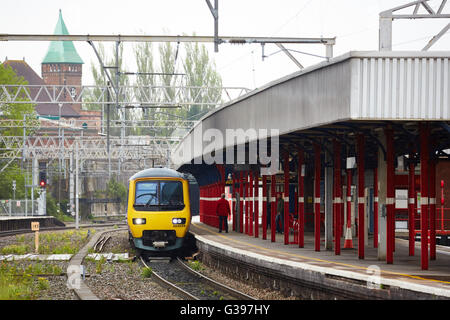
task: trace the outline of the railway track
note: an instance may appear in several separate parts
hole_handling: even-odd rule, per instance
[[[193,270],[188,266],[179,258],[172,260],[170,258],[162,259],[151,259],[147,261],[142,257],[140,257],[141,263],[146,267],[152,269],[152,277],[158,282],[164,286],[174,291],[185,299],[190,300],[254,300],[256,299],[227,286],[219,283]]]
[[[104,246],[111,238],[111,236],[109,235],[102,235],[99,240],[94,244],[93,248],[95,252],[100,252],[102,251]]]

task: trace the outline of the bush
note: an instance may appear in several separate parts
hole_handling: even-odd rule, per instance
[[[152,269],[149,267],[144,267],[142,270],[142,277],[145,278],[150,278],[152,274]]]

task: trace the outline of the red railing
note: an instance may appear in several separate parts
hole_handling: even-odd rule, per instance
[[[444,208],[436,207],[436,224],[435,226],[436,234],[443,234],[447,235],[450,234],[450,208]],[[421,228],[420,209],[415,208],[414,221],[414,225],[415,233],[421,233]],[[401,210],[396,216],[396,221],[408,221],[407,210]]]

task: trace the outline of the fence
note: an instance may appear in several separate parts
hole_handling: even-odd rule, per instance
[[[435,225],[435,229],[437,234],[450,234],[450,208],[442,208],[437,206],[436,209]],[[420,209],[415,208],[414,221],[414,228],[416,233],[421,233],[421,224]],[[396,218],[396,222],[399,221],[403,222],[404,227],[399,229],[408,229],[408,220],[407,211],[402,210],[400,216],[397,212]],[[430,228],[430,220],[428,220],[428,224]]]
[[[46,215],[39,200],[31,200],[27,199],[15,200],[7,199],[9,200],[0,200],[0,216],[39,216]]]

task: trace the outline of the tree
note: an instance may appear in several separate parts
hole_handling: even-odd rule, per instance
[[[26,135],[30,135],[38,125],[37,116],[33,104],[29,103],[23,104],[25,103],[0,103],[0,115],[2,119],[19,120],[23,120],[25,115],[27,115],[26,120]],[[18,85],[26,85],[29,83],[22,78],[24,77],[18,77],[10,65],[6,66],[4,64],[0,64],[0,84],[5,85],[12,85],[8,89],[10,95],[15,96],[19,89]],[[1,133],[4,136],[21,136],[23,133],[23,128],[11,126],[13,127],[4,129]],[[15,100],[20,101],[27,101],[28,97],[24,91],[19,91],[19,97]],[[5,93],[0,91],[0,100],[6,100]]]
[[[149,96],[155,104],[149,108],[135,109],[128,110],[127,119],[153,120],[156,126],[160,124],[161,128],[133,128],[128,130],[129,133],[142,134],[157,136],[169,136],[178,126],[177,119],[181,124],[181,120],[197,120],[214,107],[210,105],[202,104],[202,102],[216,102],[218,106],[222,102],[221,91],[222,81],[220,75],[216,70],[215,64],[210,57],[205,45],[188,43],[184,46],[185,52],[185,57],[182,61],[181,68],[176,66],[180,55],[180,46],[168,42],[158,45],[159,65],[155,65],[155,57],[152,44],[142,43],[135,46],[133,50],[137,67],[137,72],[142,74],[137,75],[135,85],[134,94],[139,101],[145,101]],[[188,90],[186,99],[199,101],[200,103],[173,109],[163,106],[173,103],[177,94],[176,87],[184,86],[197,87]],[[92,72],[96,86],[103,86],[107,83],[103,71],[92,65]],[[101,44],[97,52],[106,66],[116,66],[115,59],[107,59],[104,48]],[[129,85],[129,78],[121,74],[120,85]],[[122,70],[122,45],[119,49],[119,70]],[[115,109],[110,116],[112,120],[119,118]],[[213,89],[206,91],[200,87],[209,87]],[[152,75],[157,72],[162,73],[160,77]],[[182,79],[178,73],[184,73],[185,75]],[[112,74],[112,81],[115,82],[115,74]],[[99,97],[100,92],[96,92],[96,97]],[[158,86],[166,89],[157,89]],[[162,105],[158,108],[158,103]]]
[[[186,51],[186,57],[183,65],[186,76],[186,86],[191,87],[189,91],[189,96],[191,99],[195,98],[199,102],[206,102],[213,101],[220,105],[221,101],[221,89],[216,89],[222,87],[222,80],[220,74],[216,71],[215,64],[210,58],[205,45],[200,45],[197,43],[186,43],[185,47]],[[196,104],[184,110],[185,114],[183,115],[185,119],[196,120],[200,119],[205,114],[214,108],[213,106]],[[211,89],[205,92],[195,87],[210,87]]]
[[[178,126],[172,122],[180,119],[179,110],[170,107],[170,103],[175,101],[177,86],[181,86],[180,76],[174,74],[178,73],[177,66],[178,53],[179,45],[175,48],[171,43],[167,42],[167,43],[160,44],[159,49],[161,77],[161,84],[164,88],[159,98],[161,102],[166,104],[165,109],[163,105],[158,110],[158,115],[155,119],[159,119],[158,124],[165,128],[158,130],[159,136],[170,136],[171,132]]]
[[[26,174],[21,170],[16,162],[10,161],[0,165],[0,199],[13,199],[13,194],[12,185],[13,179],[16,183],[16,189],[15,196],[18,200],[25,197],[25,182]],[[25,132],[26,136],[31,135],[37,127],[38,123],[34,107],[31,103],[21,104],[12,104],[4,103],[0,105],[0,115],[2,119],[15,120],[23,120],[26,114],[26,127]],[[22,77],[18,77],[11,67],[0,64],[0,84],[11,85],[15,87],[9,87],[9,94],[17,94],[18,87],[14,86],[24,85],[28,84]],[[2,128],[1,135],[5,137],[8,136],[21,136],[24,129],[13,126],[9,128]],[[8,149],[4,144],[0,144],[0,152],[10,151],[12,149],[19,149],[19,146],[8,146]],[[17,100],[28,101],[25,92],[18,92],[20,96]],[[0,99],[5,100],[3,96],[5,92],[0,92]]]
[[[155,72],[153,63],[154,65],[153,51],[151,43],[146,42],[140,43],[134,47],[134,51],[135,59],[137,67],[137,72],[142,74],[137,76],[136,81],[136,85],[140,88],[135,88],[135,95],[141,102],[144,98],[144,93],[150,96],[155,94],[151,88],[155,85],[155,77],[149,74]],[[140,110],[138,109],[137,116],[144,120],[154,120],[155,114],[155,108],[143,108]],[[149,135],[155,133],[148,130],[148,128],[137,128],[137,134],[144,134]]]
[[[112,178],[108,181],[107,185],[107,189],[106,192],[108,197],[114,199],[118,198],[123,205],[126,202],[127,196],[127,190],[125,186],[122,183],[118,182],[113,178]]]
[[[125,87],[129,86],[130,82],[128,77],[122,76],[113,71],[109,73],[111,78],[112,83],[110,85],[111,88],[110,93],[110,120],[121,120],[121,112],[123,112],[126,119],[130,117],[124,109],[119,110],[114,102],[116,99],[116,92],[112,89],[118,84],[119,87]],[[114,45],[112,52],[112,57],[110,58],[106,55],[104,46],[100,43],[98,47],[98,53],[101,60],[106,67],[114,67],[117,65],[120,71],[123,70],[124,65],[123,60],[123,47],[122,42],[119,46],[118,55],[118,61],[116,61],[116,48]],[[91,63],[91,69],[95,84],[98,87],[106,87],[108,83],[108,79],[101,66],[97,67],[95,63]],[[98,100],[101,96],[101,90],[96,88],[85,100],[85,108],[92,110],[98,110],[100,109],[99,105],[89,104],[89,102]],[[120,128],[111,128],[110,135],[120,135]],[[131,93],[124,91],[119,91],[119,100],[121,99],[120,95],[130,95]],[[105,99],[105,115],[106,113],[106,97],[102,97]]]

